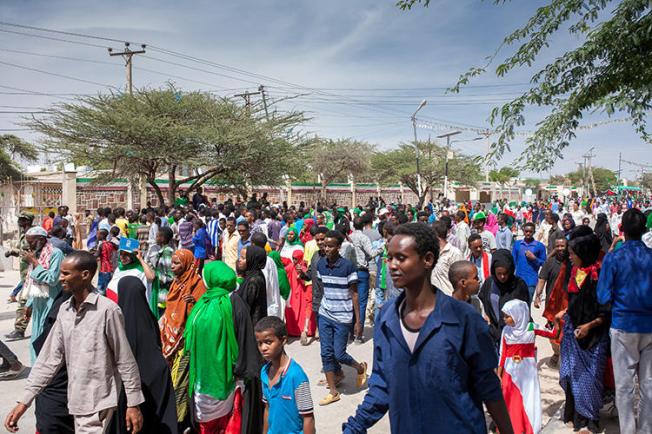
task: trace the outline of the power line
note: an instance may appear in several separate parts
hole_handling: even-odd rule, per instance
[[[122,43],[131,42],[129,41],[121,40],[98,36],[79,33],[63,31],[50,29],[41,27],[17,24],[0,21],[0,25],[4,25],[14,27],[32,30],[61,34],[71,36],[87,38],[112,42]]]
[[[71,80],[100,86],[105,87],[117,89],[115,86],[110,85],[93,81],[56,73],[29,67],[8,62],[0,61],[0,65],[1,64],[21,69],[27,70],[44,74],[54,76]]]
[[[194,67],[175,62],[162,59],[148,55],[142,56],[143,59],[147,59],[180,67],[213,75],[245,82],[255,85],[258,85],[259,82],[245,79],[224,74],[213,71],[206,70],[201,68]]]
[[[0,29],[0,32],[2,32],[20,35],[38,38],[57,41],[86,46],[97,48],[102,48],[104,49],[109,47],[96,44],[78,41],[70,40],[59,38],[42,35],[28,33],[15,31],[4,29]]]

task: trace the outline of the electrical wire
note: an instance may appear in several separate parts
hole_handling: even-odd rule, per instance
[[[97,48],[107,49],[109,47],[96,44],[78,41],[69,40],[42,35],[33,34],[22,32],[15,31],[4,29],[0,29],[0,33],[1,32],[20,35],[38,38],[63,42],[85,46]]]
[[[56,73],[39,69],[16,64],[10,62],[0,61],[0,64],[17,68],[27,70],[57,77],[80,82],[111,88],[118,90],[115,86],[110,85],[93,81]]]
[[[122,40],[104,37],[98,36],[79,33],[71,32],[49,29],[41,27],[25,25],[18,24],[0,21],[0,25],[4,25],[14,27],[32,30],[61,34],[71,36],[87,38],[106,41],[120,43],[129,43],[129,41]],[[138,44],[143,45],[143,43],[135,43]]]

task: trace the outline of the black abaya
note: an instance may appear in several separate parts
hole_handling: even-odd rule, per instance
[[[266,265],[267,257],[264,249],[251,245],[246,247],[246,266],[245,279],[236,292],[246,304],[248,308],[251,320],[254,326],[261,318],[267,316],[266,280],[262,271]]]
[[[174,390],[172,384],[170,370],[162,354],[159,328],[156,320],[150,310],[145,295],[145,288],[141,280],[135,277],[128,276],[121,279],[118,285],[118,303],[123,313],[125,324],[125,331],[140,372],[142,389],[145,401],[140,407],[144,421],[141,433],[164,434],[174,434],[178,433]],[[127,407],[126,396],[123,389],[118,404],[118,410],[115,414],[109,428],[109,433],[126,433],[125,416]]]
[[[47,387],[36,397],[35,402],[36,430],[41,434],[74,434],[74,418],[69,414],[67,404],[68,403],[67,394],[68,377],[65,363],[55,375],[53,379]],[[38,355],[44,344],[46,339],[56,320],[61,304],[70,298],[71,294],[67,292],[60,292],[56,298],[46,318],[43,333],[34,341],[33,346],[36,354]]]
[[[254,328],[250,316],[249,308],[238,294],[232,292],[231,297],[235,333],[239,349],[238,358],[232,374],[236,377],[244,379],[245,385],[243,396],[242,427],[241,434],[257,434],[262,433],[264,408],[262,402],[262,393],[260,379],[260,372],[263,364],[263,360],[258,350],[254,332]]]

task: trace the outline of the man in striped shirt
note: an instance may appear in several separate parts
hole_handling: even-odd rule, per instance
[[[345,377],[340,364],[344,364],[353,367],[357,372],[356,384],[360,388],[365,386],[367,379],[366,371],[368,366],[365,362],[359,363],[345,351],[351,331],[351,324],[354,323],[354,335],[362,335],[362,327],[359,308],[357,287],[358,279],[355,266],[348,260],[341,257],[339,251],[344,238],[340,232],[329,230],[324,241],[325,256],[321,258],[317,266],[319,280],[323,286],[323,296],[319,310],[318,321],[322,363],[330,393],[320,401],[320,405],[328,405],[341,399],[337,386]]]
[[[220,250],[220,242],[222,230],[219,223],[219,212],[216,208],[211,211],[211,220],[206,224],[208,234],[210,238],[213,251],[209,252],[209,256],[219,256],[217,252]]]

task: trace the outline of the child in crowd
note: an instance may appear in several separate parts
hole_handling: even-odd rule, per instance
[[[480,282],[477,268],[471,261],[455,261],[451,266],[449,270],[448,277],[453,288],[452,298],[463,302],[472,304],[478,313],[482,314],[481,308],[478,305],[478,303],[472,303],[471,297],[478,294],[480,287]]]
[[[113,237],[111,241],[107,241],[108,233],[107,229],[100,229],[97,233],[98,244],[95,255],[100,263],[97,290],[103,295],[105,295],[107,286],[111,279],[117,265],[117,255],[118,247],[112,240],[120,239],[118,235],[120,231],[116,225],[112,230]]]
[[[280,318],[273,316],[267,316],[258,321],[255,327],[255,333],[259,351],[267,363],[261,368],[261,380],[263,392],[263,401],[265,405],[263,433],[272,434],[315,434],[315,423],[313,411],[313,405],[308,378],[301,366],[287,355],[284,348],[287,342],[288,335],[286,327]]]
[[[540,387],[537,369],[535,336],[543,336],[549,338],[557,338],[560,330],[557,323],[556,330],[551,331],[536,329],[534,323],[530,322],[530,316],[528,304],[521,300],[515,299],[505,303],[502,309],[502,314],[505,325],[502,333],[499,368],[498,373],[501,379],[502,391],[510,416],[513,428],[515,433],[538,433],[541,428],[541,406]]]

